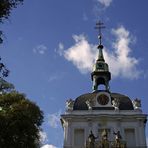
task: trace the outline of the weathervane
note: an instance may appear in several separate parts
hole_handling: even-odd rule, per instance
[[[103,23],[100,21],[96,23],[95,30],[96,28],[99,32],[99,36],[98,36],[100,44],[101,46],[102,42],[102,34],[101,29],[104,29],[105,28],[104,23]]]

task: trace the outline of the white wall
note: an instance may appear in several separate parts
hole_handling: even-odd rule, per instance
[[[79,116],[79,115],[71,117],[69,121],[69,118],[67,121],[67,117],[68,117],[72,116],[70,114],[65,116],[66,118],[64,118],[63,118],[67,126],[66,125],[64,129],[65,131],[65,137],[64,148],[67,148],[74,147],[75,142],[76,143],[74,139],[75,130],[79,129],[84,130],[84,139],[82,139],[84,143],[87,139],[91,129],[96,137],[101,135],[98,135],[98,130],[101,129],[109,129],[110,131],[110,137],[109,137],[111,141],[114,140],[114,136],[113,134],[114,130],[116,132],[119,130],[122,136],[123,140],[125,140],[129,139],[128,136],[131,137],[131,135],[135,137],[135,142],[134,142],[136,146],[145,146],[146,142],[145,131],[145,129],[143,121],[146,117],[141,114],[132,116],[130,118],[130,115],[125,115],[121,114],[116,116],[110,115],[89,115],[91,114],[87,115],[83,116],[84,115]],[[135,132],[128,132],[128,129],[131,129]],[[80,140],[81,138],[79,137],[78,139]],[[129,143],[130,145],[132,144],[130,143]],[[81,135],[82,137],[82,132]]]

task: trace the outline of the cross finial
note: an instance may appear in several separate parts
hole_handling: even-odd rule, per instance
[[[100,21],[99,20],[96,24],[95,29],[97,29],[99,32],[99,36],[98,36],[100,44],[101,46],[102,42],[102,36],[101,29],[104,29],[105,28],[104,23],[103,23]]]

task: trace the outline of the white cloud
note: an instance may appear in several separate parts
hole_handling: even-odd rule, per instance
[[[74,35],[73,34],[73,38],[75,41],[75,45],[74,45],[68,49],[63,52],[64,56],[67,60],[72,62],[82,73],[86,73],[89,72],[92,67],[92,63],[93,63],[96,52],[94,48],[94,45],[89,44],[84,35],[78,35],[80,36]]]
[[[40,142],[43,143],[48,141],[47,135],[46,132],[42,131],[40,131],[39,134],[40,138]]]
[[[47,50],[47,47],[45,45],[41,44],[42,45],[39,45],[33,49],[33,52],[36,53],[43,55],[44,55]]]
[[[64,47],[63,43],[59,43],[59,49],[62,50],[64,49]]]
[[[58,127],[60,124],[60,119],[61,111],[59,111],[59,112],[51,114],[48,115],[48,121],[49,125],[53,128],[58,128]]]
[[[47,144],[41,147],[42,148],[58,148],[56,146]]]
[[[113,77],[120,77],[133,79],[134,78],[138,78],[139,74],[140,76],[141,71],[138,70],[137,67],[139,60],[132,56],[131,57],[132,50],[129,45],[134,42],[133,38],[131,36],[129,31],[127,30],[122,26],[119,27],[119,28],[111,30],[116,39],[115,42],[112,43],[113,45],[114,50],[111,52],[105,48],[104,51],[104,56],[106,61],[109,65],[110,69],[111,72]],[[65,58],[67,60],[71,62],[78,68],[81,73],[84,73],[91,72],[95,60],[98,53],[97,48],[96,50],[97,45],[89,44],[89,43],[84,35],[80,34],[82,35],[74,35],[73,38],[75,42],[75,44],[66,50],[63,51],[62,54]]]
[[[58,49],[55,49],[55,52],[59,54],[61,56],[64,50],[64,44],[60,42],[58,46]]]
[[[109,64],[111,68],[111,73],[112,71],[113,76],[118,77],[116,76],[121,76],[127,78],[138,78],[140,74],[140,72],[137,68],[137,66],[139,62],[139,60],[134,57],[133,58],[130,54],[132,53],[133,49],[131,49],[129,45],[135,41],[132,36],[131,36],[129,31],[127,30],[122,26],[118,27],[120,28],[114,29],[112,31],[116,38],[116,40],[113,44],[114,50],[115,48],[114,53],[110,53],[106,52],[105,55],[106,56],[106,60]]]
[[[109,7],[111,3],[113,0],[96,0],[104,6],[107,7]]]

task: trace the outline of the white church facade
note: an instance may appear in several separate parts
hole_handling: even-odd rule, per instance
[[[132,101],[128,96],[118,93],[112,93],[109,87],[109,82],[111,79],[111,74],[109,71],[108,65],[105,61],[103,54],[103,46],[101,42],[102,37],[100,32],[99,40],[100,42],[98,46],[99,53],[94,66],[91,76],[93,84],[93,92],[81,95],[74,100],[71,99],[67,100],[66,105],[67,107],[65,113],[61,115],[61,120],[62,126],[64,130],[64,141],[63,148],[137,148],[146,148],[146,141],[145,128],[147,119],[147,115],[142,112],[141,106],[141,102],[138,98]],[[99,89],[99,85],[104,85],[104,90]],[[98,23],[99,30],[101,28],[102,23]]]

